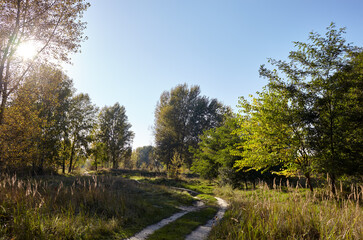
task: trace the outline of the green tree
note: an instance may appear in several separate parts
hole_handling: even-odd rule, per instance
[[[172,159],[171,159],[169,168],[167,169],[168,175],[168,177],[176,179],[178,179],[181,173],[182,173],[181,168],[182,170],[183,160],[178,152],[174,152]]]
[[[134,156],[133,156],[135,163],[136,167],[139,168],[144,167],[149,168],[153,164],[152,153],[154,150],[153,146],[142,146],[144,147],[139,147],[134,150],[133,153]]]
[[[95,141],[92,143],[91,152],[92,156],[93,154],[93,165],[95,166],[96,172],[98,169],[98,165],[104,163],[107,159],[107,151],[106,146],[103,142]]]
[[[360,103],[358,99],[361,94],[360,79],[361,72],[352,66],[352,56],[357,55],[359,49],[348,44],[342,36],[345,32],[344,28],[337,30],[333,23],[327,29],[325,36],[315,33],[310,33],[309,43],[295,42],[296,51],[291,51],[289,55],[290,62],[271,60],[268,61],[279,70],[269,70],[261,65],[260,75],[269,79],[269,83],[262,93],[250,104],[242,99],[240,106],[245,116],[241,130],[247,140],[244,147],[246,151],[244,160],[240,162],[240,166],[271,166],[280,161],[285,170],[281,173],[298,171],[304,174],[308,179],[312,171],[323,171],[330,175],[332,190],[335,194],[335,177],[348,173],[347,166],[354,166],[349,163],[357,163],[357,154],[347,154],[348,149],[356,153],[360,151],[358,146],[361,138],[358,131],[354,131],[351,127],[360,127],[359,122],[345,116],[359,116],[360,109],[354,106]],[[354,139],[351,144],[349,139]]]
[[[335,193],[335,179],[343,175],[350,176],[361,176],[363,169],[363,164],[361,160],[363,155],[363,124],[362,120],[363,112],[363,69],[363,52],[358,53],[351,53],[353,58],[341,69],[324,81],[317,85],[321,88],[315,102],[313,110],[317,117],[314,124],[313,139],[313,148],[316,152],[320,160],[320,169],[324,172],[329,173],[331,182],[332,192]]]
[[[0,127],[0,151],[2,154],[0,164],[1,168],[10,170],[15,169],[19,169],[19,167],[25,168],[32,165],[32,160],[37,158],[38,154],[38,144],[40,137],[41,139],[43,121],[39,116],[39,111],[33,103],[38,97],[36,91],[32,88],[23,87],[17,92],[19,95],[11,103],[6,112],[3,123]]]
[[[232,174],[236,172],[233,168],[236,160],[240,159],[240,157],[232,155],[231,152],[235,147],[235,145],[241,141],[240,137],[233,133],[238,127],[237,122],[237,118],[231,114],[228,116],[220,127],[213,128],[206,131],[200,136],[201,141],[198,144],[198,148],[192,150],[194,154],[194,159],[193,164],[191,169],[198,174],[204,178],[209,179],[213,179],[218,177],[221,170],[226,171],[231,170]],[[238,180],[231,176],[231,180]]]
[[[68,172],[71,172],[73,167],[75,163],[74,158],[78,156],[87,156],[91,139],[91,132],[93,129],[96,122],[96,114],[98,110],[92,103],[88,95],[82,93],[72,97],[69,112],[69,120],[68,133],[70,144],[70,155]]]
[[[63,136],[61,131],[66,127],[67,109],[67,103],[72,93],[72,81],[58,69],[50,66],[42,65],[34,69],[30,75],[26,78],[25,82],[19,89],[14,96],[8,107],[8,113],[5,114],[4,122],[0,127],[4,135],[1,142],[3,161],[10,161],[17,162],[9,159],[9,154],[12,153],[12,158],[19,158],[23,159],[23,164],[18,164],[18,167],[25,167],[31,164],[34,172],[42,173],[44,166],[50,167],[54,167],[59,159],[59,152]],[[27,150],[28,154],[23,151],[15,150],[10,150],[9,146],[26,149],[26,141],[20,139],[28,139],[36,150]],[[16,144],[16,142],[22,142],[22,144]]]
[[[1,100],[0,109],[0,124],[3,124],[4,113],[8,99],[18,88],[31,69],[40,62],[46,62],[51,58],[57,60],[69,62],[68,54],[71,52],[77,52],[80,47],[80,43],[84,40],[83,31],[85,28],[85,23],[80,20],[84,12],[90,5],[83,0],[54,1],[42,0],[1,0],[0,5],[0,95]],[[16,53],[19,45],[27,42],[34,45],[39,45],[36,56],[31,59],[24,59]]]
[[[287,176],[292,176],[299,173],[304,175],[307,179],[310,188],[312,191],[311,176],[314,164],[314,159],[306,139],[308,130],[306,124],[301,117],[302,115],[298,102],[295,102],[288,98],[285,91],[279,91],[282,89],[274,89],[273,84],[266,86],[263,92],[259,93],[257,98],[253,98],[252,103],[250,103],[241,97],[239,102],[240,114],[239,128],[236,133],[244,139],[237,146],[237,151],[234,153],[242,158],[236,161],[235,166],[241,170],[252,169],[258,171],[267,171],[273,168],[275,173],[281,174]]]
[[[197,147],[198,142],[200,141],[199,137],[204,131],[217,126],[223,121],[223,115],[227,109],[215,99],[210,99],[204,96],[200,96],[200,90],[199,86],[193,86],[189,89],[187,84],[177,86],[169,91],[163,92],[157,105],[155,112],[155,123],[154,127],[155,135],[156,151],[159,160],[163,162],[168,167],[176,151],[184,161],[189,168],[192,163],[192,153],[189,152],[189,147]]]
[[[118,103],[110,107],[104,107],[101,111],[99,118],[99,125],[100,129],[99,136],[102,141],[106,144],[107,151],[110,159],[114,168],[117,169],[120,160],[128,158],[131,156],[131,146],[134,134],[130,129],[131,125],[128,121],[126,114],[125,108]]]

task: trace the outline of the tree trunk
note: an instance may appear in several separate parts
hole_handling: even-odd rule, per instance
[[[112,158],[113,165],[113,169],[117,169],[118,168],[117,163],[116,156],[113,155]]]
[[[5,108],[7,100],[7,96],[6,92],[3,92],[2,95],[1,103],[0,108],[0,125],[2,125],[4,120],[4,116]],[[6,91],[6,86],[4,86],[4,91]],[[5,83],[4,85],[6,85]]]
[[[66,145],[67,141],[65,139],[64,144],[63,153],[64,151],[62,162],[62,173],[65,174],[65,167],[66,155],[65,157],[66,149]],[[67,140],[67,137],[66,138]]]
[[[335,178],[335,174],[329,174],[330,176],[331,192],[335,197],[336,195],[336,188],[335,183],[336,179]]]
[[[313,187],[311,181],[310,173],[306,173],[305,176],[307,180],[307,183],[311,192],[313,192]]]
[[[68,172],[69,174],[72,170],[72,167],[74,154],[74,150],[75,146],[74,141],[72,142],[71,153],[70,160]]]
[[[65,174],[65,159],[63,156],[62,163],[62,173]]]

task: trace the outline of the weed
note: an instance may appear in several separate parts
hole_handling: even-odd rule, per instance
[[[333,199],[322,189],[312,193],[306,189],[288,187],[285,189],[270,189],[262,183],[257,190],[251,191],[239,191],[226,187],[220,188],[216,190],[217,194],[229,199],[230,203],[230,207],[222,221],[211,232],[209,239],[308,239],[363,239],[363,212],[359,200],[362,193],[356,191],[356,195],[355,199],[343,198]]]
[[[194,200],[188,195],[179,193],[165,187],[146,184],[140,184],[133,180],[122,179],[121,177],[113,176],[78,177],[72,176],[46,176],[27,179],[21,179],[16,176],[0,176],[0,235],[4,239],[106,239],[117,239],[129,237],[149,225],[157,222],[179,211],[176,207],[180,205],[189,205]]]

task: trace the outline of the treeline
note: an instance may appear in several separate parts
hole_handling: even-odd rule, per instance
[[[157,157],[170,169],[174,167],[180,168],[183,164],[203,177],[209,179],[217,178],[235,185],[245,182],[272,176],[305,177],[309,188],[313,190],[312,177],[328,176],[332,193],[334,193],[337,179],[348,179],[361,182],[363,170],[363,58],[362,49],[347,43],[343,36],[345,29],[336,29],[335,25],[331,23],[324,36],[314,32],[309,35],[309,43],[295,42],[296,50],[289,52],[288,61],[269,59],[269,63],[274,69],[270,70],[262,64],[260,71],[260,76],[268,79],[268,84],[249,101],[241,97],[238,104],[239,112],[236,116],[216,100],[199,96],[199,87],[193,87],[188,89],[186,85],[182,85],[162,94],[155,112],[155,140]]]
[[[70,172],[78,165],[83,165],[88,158],[92,157],[96,166],[100,163],[117,168],[120,162],[131,157],[131,146],[134,134],[130,129],[131,127],[126,115],[125,108],[118,103],[109,107],[105,106],[101,110],[93,104],[87,94],[76,94],[72,81],[60,70],[49,65],[42,65],[33,68],[20,87],[13,93],[5,108],[3,121],[0,125],[0,164],[2,171],[12,171],[27,170],[35,174],[42,174],[46,170],[55,171],[61,167],[63,173]]]

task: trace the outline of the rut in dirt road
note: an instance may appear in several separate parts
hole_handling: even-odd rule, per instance
[[[157,230],[176,220],[181,217],[190,212],[196,211],[200,209],[204,206],[204,203],[198,200],[194,206],[185,206],[179,207],[179,208],[184,211],[175,214],[168,218],[164,219],[157,223],[149,226],[144,229],[143,230],[132,237],[127,240],[143,240],[148,239],[146,238]]]
[[[208,221],[206,225],[200,226],[194,231],[185,238],[187,240],[201,240],[206,239],[212,228],[216,223],[222,219],[228,206],[228,203],[224,200],[220,198],[216,197],[215,197],[217,200],[220,208],[214,218]]]
[[[199,200],[196,205],[191,207],[180,207],[180,209],[184,211],[175,214],[168,218],[164,219],[157,223],[149,226],[144,229],[143,230],[127,240],[145,240],[150,235],[159,229],[176,220],[181,217],[190,212],[199,210],[203,207],[204,203]],[[186,235],[186,240],[201,240],[206,239],[212,228],[218,221],[222,219],[228,206],[227,202],[220,198],[216,197],[219,207],[219,209],[216,215],[204,225],[199,227],[187,236]],[[182,188],[178,188],[172,187],[178,190],[186,191],[194,195],[198,194],[197,192],[187,189]]]

